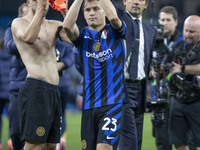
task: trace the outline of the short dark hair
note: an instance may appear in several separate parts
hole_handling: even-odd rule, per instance
[[[24,12],[23,11],[24,6],[28,6],[27,3],[24,3],[20,5],[18,9],[18,16],[21,17],[22,17]]]
[[[83,5],[83,11],[84,9],[86,1],[87,2],[98,1],[100,0],[84,0]]]
[[[163,12],[170,14],[172,14],[173,17],[175,21],[176,20],[178,19],[178,13],[176,8],[172,6],[166,6],[162,8],[161,8],[159,12],[159,19],[160,17],[160,13]]]

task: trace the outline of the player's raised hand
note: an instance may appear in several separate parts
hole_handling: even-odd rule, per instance
[[[65,3],[66,8],[65,9],[63,8],[64,9],[59,12],[61,13],[62,15],[64,19],[68,11],[68,0],[66,0]]]
[[[45,9],[48,3],[48,0],[36,0],[38,4],[38,7],[44,8]]]
[[[59,11],[65,11],[67,7],[68,0],[48,0],[50,4],[50,5],[54,10]]]

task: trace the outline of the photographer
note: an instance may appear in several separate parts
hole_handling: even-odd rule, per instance
[[[200,109],[199,111],[200,105],[200,92],[197,80],[198,78],[197,74],[200,74],[200,52],[199,54],[200,46],[199,42],[200,38],[200,17],[194,15],[188,17],[185,21],[183,31],[184,41],[180,41],[173,47],[173,51],[169,55],[167,62],[171,62],[173,66],[170,70],[171,74],[170,87],[170,95],[171,105],[170,107],[169,126],[170,144],[174,144],[176,149],[177,150],[189,150],[188,145],[194,144],[194,146],[199,147],[200,145],[200,130],[199,126],[200,122]]]
[[[157,69],[156,70],[154,66],[155,73],[153,70],[152,72],[154,76],[154,80],[152,80],[152,89],[151,102],[155,101],[160,102],[165,100],[165,106],[160,107],[160,104],[153,104],[154,106],[152,113],[153,135],[156,139],[156,145],[158,150],[170,150],[173,148],[172,147],[169,143],[168,122],[169,117],[168,96],[168,85],[169,81],[165,78],[165,72],[163,72],[160,68],[161,65],[163,60],[163,57],[167,56],[170,51],[172,50],[172,46],[178,42],[178,41],[183,40],[183,37],[181,33],[176,28],[178,24],[178,13],[175,7],[171,6],[164,6],[164,7],[160,9],[158,17],[159,17],[159,21],[158,19],[159,24],[163,26],[162,33],[158,32],[156,33],[161,33],[157,36],[156,40],[158,44],[155,45],[154,51],[156,51],[156,57],[152,58],[156,60],[156,64],[157,65],[153,64]],[[157,116],[162,113],[163,113],[162,116]],[[160,32],[162,30],[156,29]],[[162,118],[164,119],[159,119]]]

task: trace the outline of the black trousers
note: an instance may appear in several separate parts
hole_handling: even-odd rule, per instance
[[[128,103],[125,104],[124,110],[122,127],[122,131],[119,143],[119,150],[141,150],[142,143],[143,125],[144,112],[144,108],[142,107],[144,103],[145,87],[145,83],[134,83],[128,82],[130,83],[126,83],[126,85],[129,97]]]

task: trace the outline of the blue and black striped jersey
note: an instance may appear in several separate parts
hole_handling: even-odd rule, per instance
[[[126,26],[123,22],[123,30],[120,32],[113,29],[109,23],[103,29],[99,31],[91,30],[87,27],[80,30],[80,34],[79,38],[73,42],[77,48],[78,46],[78,52],[82,69],[83,77],[83,98],[82,109],[90,109],[104,106],[117,103],[122,103],[125,97],[124,76],[123,78],[124,65],[126,54],[125,36],[126,30]]]

